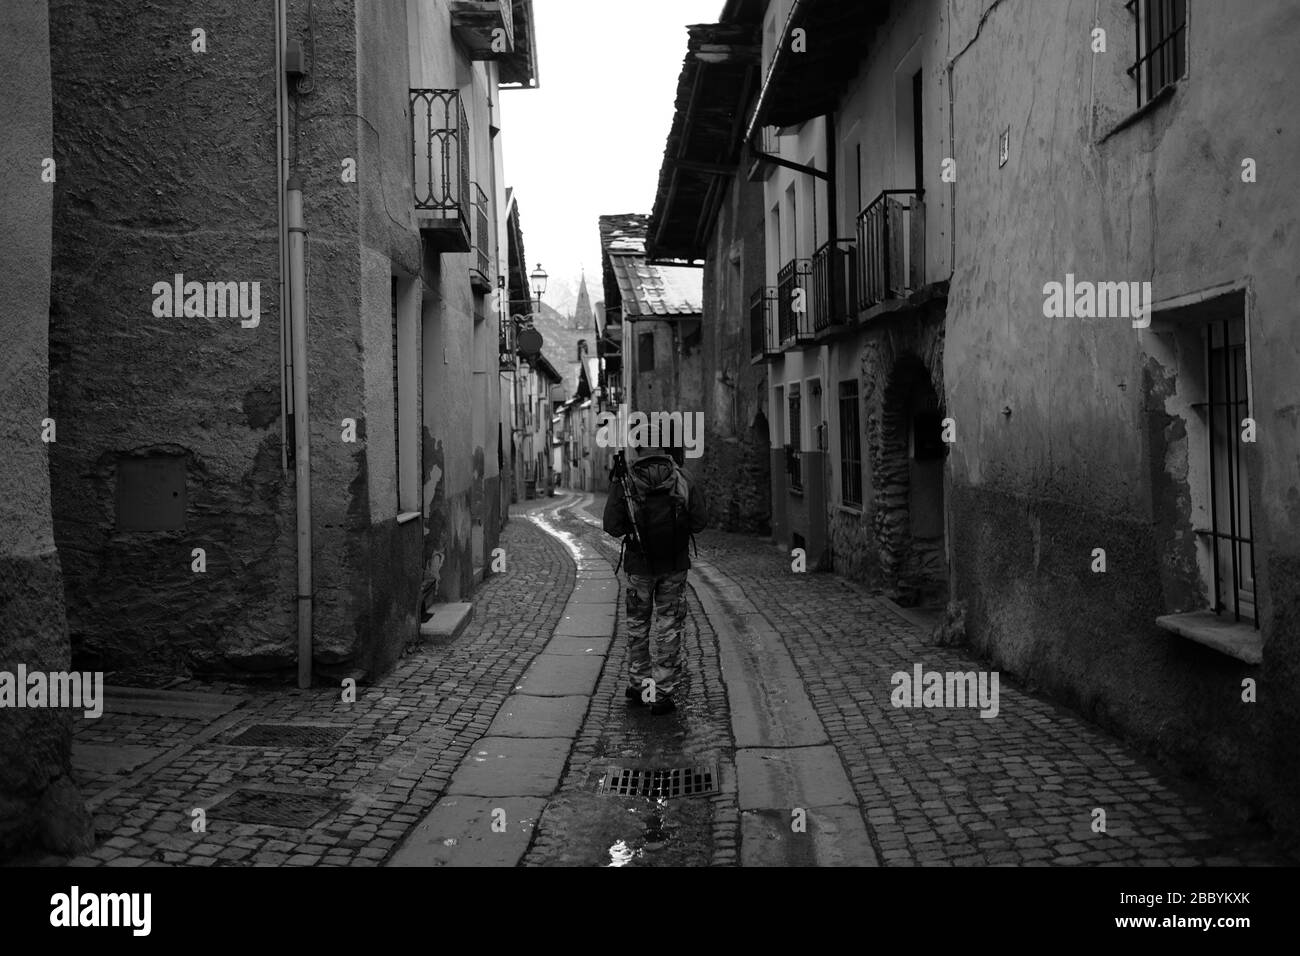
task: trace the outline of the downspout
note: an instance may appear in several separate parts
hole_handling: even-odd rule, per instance
[[[286,181],[289,246],[289,271],[293,373],[292,378],[294,405],[296,520],[297,536],[297,587],[298,677],[299,688],[307,689],[312,684],[312,554],[309,433],[307,380],[305,247],[307,232],[303,224],[301,180],[295,173]]]
[[[275,65],[276,98],[277,226],[277,240],[279,260],[278,276],[281,398],[281,474],[288,475],[288,418],[293,414],[290,388],[288,319],[286,286],[287,276],[287,246],[285,228],[285,204],[284,185],[288,177],[287,156],[287,95],[284,56],[287,39],[287,26],[285,0],[275,0],[276,38]]]

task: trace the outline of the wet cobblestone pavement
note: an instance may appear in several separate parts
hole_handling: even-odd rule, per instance
[[[559,792],[549,802],[525,865],[658,866],[728,865],[735,862],[739,823],[727,706],[714,635],[698,602],[691,595],[687,630],[683,639],[687,678],[677,696],[678,708],[673,714],[654,718],[646,707],[629,706],[623,694],[627,678],[626,641],[615,640]],[[694,765],[716,762],[722,780],[721,794],[659,801],[648,798],[596,795],[601,774],[610,766],[657,768]],[[580,519],[575,510],[557,520],[567,532],[596,544],[614,567],[618,556],[618,546],[594,524]],[[623,590],[619,588],[617,633],[624,633]]]
[[[601,664],[584,662],[593,675],[566,739],[522,740],[521,747],[556,747],[554,781],[532,800],[539,812],[524,820],[517,856],[525,866],[700,866],[744,863],[751,834],[789,829],[785,804],[746,804],[741,759],[737,726],[748,717],[735,694],[735,641],[754,653],[779,652],[805,700],[808,741],[788,743],[786,754],[815,750],[830,754],[848,797],[827,810],[850,815],[863,836],[856,862],[884,865],[1211,865],[1291,863],[1268,833],[1245,824],[1205,793],[1066,709],[1002,679],[998,717],[983,720],[975,708],[894,708],[891,675],[920,664],[927,670],[980,670],[963,649],[939,647],[887,602],[829,574],[793,574],[786,556],[758,539],[706,531],[700,538],[700,567],[691,573],[686,687],[677,713],[661,718],[624,701],[626,642],[615,638]],[[391,673],[343,704],[338,688],[278,689],[189,682],[167,692],[191,696],[193,709],[164,714],[107,710],[101,719],[77,721],[77,777],[95,812],[98,845],[83,857],[15,861],[94,866],[380,865],[387,863],[446,797],[457,768],[491,759],[478,750],[558,628],[580,577],[617,560],[617,545],[599,531],[600,498],[568,495],[515,508],[502,540],[509,570],[489,578],[474,594],[475,618],[448,646],[414,645]],[[712,761],[717,764],[720,793],[668,801],[596,794],[606,768],[688,766]],[[270,825],[224,820],[218,802],[241,788],[305,798],[299,818]],[[306,724],[335,729],[339,739],[278,746],[233,746],[232,737],[253,724]],[[205,833],[191,830],[193,809],[207,812]],[[1106,833],[1092,832],[1096,809],[1106,810]],[[618,634],[624,624],[621,587],[616,602]]]
[[[502,534],[508,570],[488,578],[475,595],[475,618],[454,643],[446,647],[421,645],[376,685],[358,687],[355,704],[342,703],[338,688],[317,687],[310,690],[214,688],[247,696],[246,704],[214,725],[107,712],[98,720],[77,720],[76,745],[132,742],[185,751],[140,779],[79,771],[78,778],[88,799],[97,804],[94,821],[101,841],[92,853],[66,861],[58,856],[41,859],[46,864],[133,866],[149,864],[212,865],[379,865],[445,788],[456,766],[482,735],[527,666],[549,641],[574,581],[574,566],[562,544],[526,520],[514,519]],[[338,799],[340,808],[313,826],[264,826],[223,820],[219,813],[208,814],[204,834],[191,831],[192,809],[210,807],[238,787],[313,791]],[[318,750],[231,747],[222,744],[245,726],[260,723],[310,723],[338,727],[347,733],[335,746]],[[193,684],[175,688],[213,691],[212,686]],[[112,784],[122,788],[103,799]]]
[[[891,705],[891,675],[920,663],[928,670],[977,670],[981,666],[962,649],[931,646],[925,633],[863,589],[830,574],[794,574],[785,554],[741,536],[707,532],[700,536],[701,557],[723,570],[761,607],[786,644],[814,706],[841,757],[884,865],[1218,865],[1294,863],[1278,852],[1269,833],[1239,822],[1207,797],[1068,710],[1022,690],[1004,677],[998,717],[984,720],[974,708],[896,708]],[[1106,810],[1106,833],[1092,832],[1093,810]]]

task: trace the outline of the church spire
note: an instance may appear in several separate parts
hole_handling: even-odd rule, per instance
[[[574,318],[574,329],[585,330],[594,328],[594,322],[593,313],[585,279],[585,268],[581,277]]]

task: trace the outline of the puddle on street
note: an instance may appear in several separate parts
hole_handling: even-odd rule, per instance
[[[625,866],[641,855],[641,851],[632,849],[624,840],[619,840],[608,850],[610,860],[607,866],[614,867],[620,867]]]

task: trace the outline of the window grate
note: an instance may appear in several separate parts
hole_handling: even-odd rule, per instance
[[[1213,569],[1213,609],[1216,614],[1225,613],[1230,606],[1236,623],[1246,618],[1258,629],[1255,599],[1255,565],[1248,475],[1242,450],[1237,446],[1240,422],[1249,408],[1244,319],[1234,319],[1211,323],[1207,328],[1206,369],[1209,388],[1208,401],[1199,405],[1205,409],[1209,435],[1211,526],[1209,532]]]
[[[801,398],[798,385],[790,385],[790,393],[788,398],[790,443],[787,447],[787,463],[791,490],[803,491],[801,452],[802,437],[801,432]]]
[[[839,383],[839,402],[841,499],[843,504],[860,506],[862,502],[862,478],[860,416],[858,402],[858,385],[855,379]]]
[[[1137,59],[1126,72],[1136,80],[1138,109],[1147,104],[1159,92],[1184,74],[1186,66],[1185,42],[1186,22],[1186,0],[1130,0],[1126,5],[1136,18]]]
[[[611,765],[599,779],[598,795],[637,796],[668,799],[709,794],[719,792],[717,767],[713,764],[670,768],[627,768]]]

